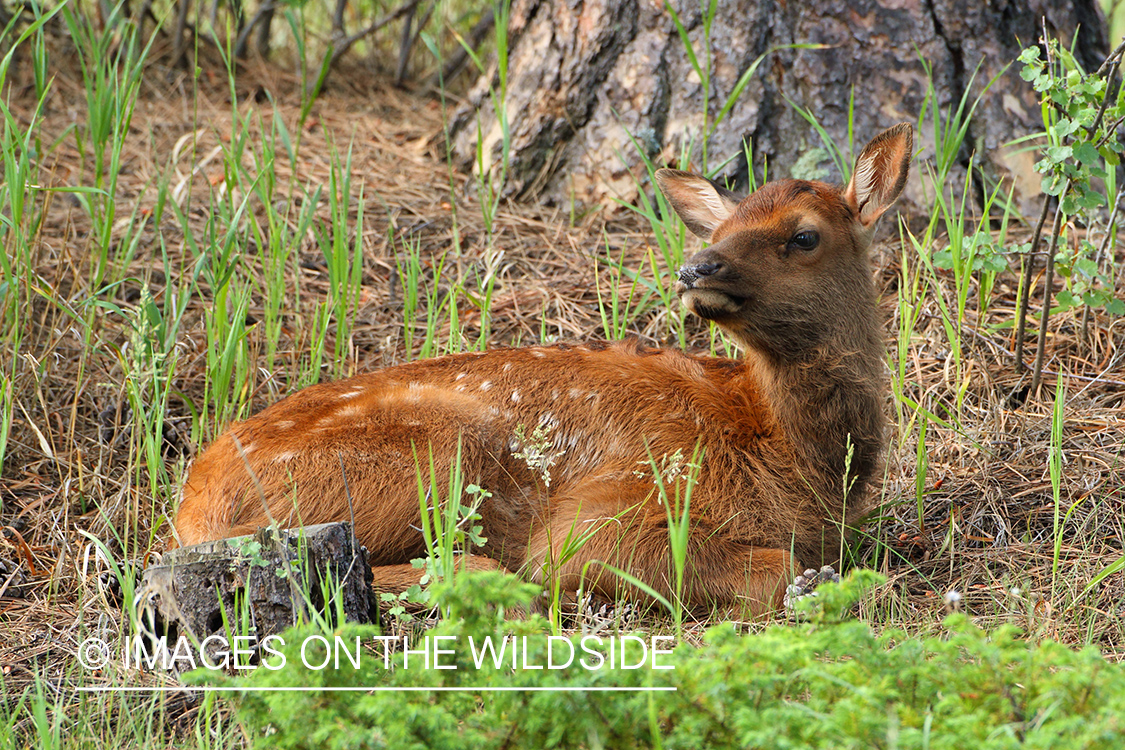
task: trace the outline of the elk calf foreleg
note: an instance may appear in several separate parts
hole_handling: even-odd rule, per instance
[[[373,566],[373,577],[373,589],[379,593],[391,593],[398,594],[404,592],[412,586],[419,583],[424,570],[409,564]],[[479,555],[459,554],[458,569],[476,571],[507,571],[500,563],[490,558]]]

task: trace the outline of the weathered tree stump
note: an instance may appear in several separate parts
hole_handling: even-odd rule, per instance
[[[638,178],[646,190],[641,154],[628,135],[661,167],[689,147],[695,169],[701,166],[704,105],[714,119],[742,75],[760,55],[771,50],[726,118],[706,140],[710,166],[735,157],[720,173],[745,186],[749,168],[741,155],[744,141],[752,145],[757,176],[768,161],[770,175],[841,179],[826,153],[810,162],[807,152],[822,147],[820,136],[789,102],[813,111],[832,140],[846,150],[850,101],[854,92],[854,138],[858,142],[897,122],[917,122],[925,100],[930,68],[938,107],[955,109],[967,89],[970,105],[994,77],[999,77],[981,102],[949,178],[955,187],[963,184],[973,156],[987,178],[1012,177],[1028,211],[1038,209],[1039,179],[1032,169],[1035,156],[1004,144],[1043,128],[1037,97],[1012,63],[1023,47],[1036,42],[1045,29],[1069,45],[1076,33],[1076,54],[1093,70],[1106,52],[1105,26],[1096,0],[793,0],[720,0],[710,35],[712,77],[706,92],[663,0],[513,0],[506,106],[512,140],[506,193],[557,202],[606,203],[612,199],[635,200]],[[500,162],[501,132],[488,91],[499,84],[494,62],[491,74],[482,76],[454,120],[454,151],[463,168],[472,168],[477,151],[478,117],[486,158],[495,173]],[[668,0],[682,21],[702,67],[707,47],[699,0]],[[932,192],[922,165],[907,188],[905,207],[930,205]],[[935,158],[934,132],[927,124],[915,137],[924,163]],[[820,49],[776,49],[799,42],[826,45]]]
[[[224,634],[224,623],[241,622],[243,611],[248,613],[254,636],[260,641],[293,625],[301,614],[307,622],[309,610],[335,612],[336,601],[326,607],[325,596],[337,589],[345,618],[357,622],[378,621],[377,602],[371,590],[372,576],[365,549],[357,544],[349,523],[332,523],[280,531],[277,536],[268,527],[251,536],[213,541],[167,552],[161,563],[144,570],[140,592],[141,605],[152,612],[157,637],[167,634],[169,642],[183,634],[202,642],[210,636]],[[151,613],[142,611],[142,622]]]

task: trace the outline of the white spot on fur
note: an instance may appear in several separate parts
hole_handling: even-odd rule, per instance
[[[544,358],[546,355],[543,351],[539,350],[533,350],[531,353],[533,357],[540,358]]]
[[[484,380],[480,386],[480,390],[485,391],[491,389],[493,385],[490,380]]]
[[[256,443],[251,443],[243,447],[243,451],[245,454],[249,454],[253,452],[257,449]]]
[[[455,376],[455,381],[458,381],[466,377],[466,373],[463,372],[459,373]]]
[[[499,416],[500,412],[499,408],[494,406],[489,406],[489,412],[491,416],[495,417]]]
[[[460,392],[466,391],[466,387],[463,383],[459,385],[455,386],[454,390]]]
[[[569,397],[572,399],[576,399],[581,397],[583,393],[580,389],[575,388],[571,388],[568,392]]]
[[[510,370],[512,366],[511,363],[505,363],[502,369],[505,373],[506,372]]]
[[[553,400],[557,400],[559,396],[559,392],[556,388],[552,390],[551,399]]]
[[[520,403],[521,397],[519,390],[513,390],[511,397],[511,401],[515,403]]]
[[[362,394],[363,390],[361,389],[350,392],[342,394],[338,397],[342,400],[346,400],[351,399],[357,397]]]
[[[355,417],[360,415],[364,412],[359,406],[352,406],[344,407],[336,412],[336,416],[340,418],[346,418]]]
[[[317,425],[321,426],[325,426],[330,425],[336,420],[331,416],[321,417],[317,422]]]
[[[280,420],[282,421],[275,422],[274,426],[279,429],[288,429],[292,428],[295,424],[293,420]]]
[[[286,451],[276,455],[274,458],[274,463],[284,463],[294,459],[298,456],[298,453],[294,451]]]

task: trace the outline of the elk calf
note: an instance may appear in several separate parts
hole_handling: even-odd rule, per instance
[[[715,358],[627,343],[542,346],[455,355],[405,364],[337,382],[307,387],[232,427],[196,460],[186,481],[175,527],[182,545],[249,533],[273,518],[283,526],[349,520],[354,509],[355,533],[369,551],[378,587],[401,591],[419,578],[409,561],[423,555],[413,446],[428,472],[429,445],[441,477],[448,471],[459,445],[464,476],[491,493],[480,508],[486,543],[471,560],[474,566],[504,567],[537,581],[556,574],[567,591],[583,586],[606,596],[647,596],[601,566],[618,566],[670,600],[675,592],[666,510],[659,500],[649,463],[651,457],[691,456],[698,444],[704,451],[690,506],[690,531],[681,603],[688,609],[722,608],[752,615],[777,607],[794,568],[836,559],[846,523],[864,509],[883,449],[885,373],[881,333],[867,252],[876,222],[903,190],[912,150],[912,129],[904,123],[881,133],[863,149],[846,188],[799,179],[770,182],[744,200],[702,177],[665,168],[656,174],[659,187],[691,231],[711,243],[681,267],[676,291],[691,312],[722,327],[746,352],[743,360]],[[542,461],[529,467],[526,438],[538,430]],[[570,557],[562,548],[577,535],[587,539]]]

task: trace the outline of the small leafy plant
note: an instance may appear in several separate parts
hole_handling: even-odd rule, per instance
[[[460,564],[473,548],[485,544],[479,508],[491,496],[490,492],[474,484],[466,485],[462,469],[462,445],[458,439],[457,449],[449,468],[447,489],[443,496],[439,489],[437,465],[432,446],[428,446],[428,462],[420,462],[415,445],[416,476],[422,531],[427,556],[412,561],[413,566],[423,571],[417,584],[399,594],[381,593],[381,601],[391,604],[390,615],[408,621],[410,616],[406,609],[407,604],[425,604],[430,602],[429,585],[435,582],[450,580],[458,576]]]
[[[1062,310],[1085,304],[1084,324],[1092,307],[1117,315],[1125,314],[1125,302],[1114,297],[1112,254],[1106,252],[1114,235],[1121,191],[1116,186],[1116,170],[1125,149],[1117,138],[1117,129],[1125,120],[1125,87],[1111,88],[1121,66],[1125,43],[1118,47],[1093,74],[1084,72],[1074,55],[1054,39],[1046,38],[1042,49],[1038,46],[1027,47],[1018,59],[1024,66],[1021,74],[1040,94],[1046,141],[1035,169],[1041,174],[1044,203],[1030,247],[1031,254],[1037,250],[1054,197],[1057,201],[1048,240],[1044,278],[1044,297],[1030,390],[1037,391],[1041,379],[1055,270],[1067,279],[1067,289],[1057,297]],[[1031,280],[1030,254],[1024,258],[1015,348],[1017,370],[1025,367],[1022,356]],[[1107,205],[1112,197],[1100,247],[1089,241],[1100,221],[1097,212]],[[1086,226],[1085,237],[1078,237],[1077,225]]]

